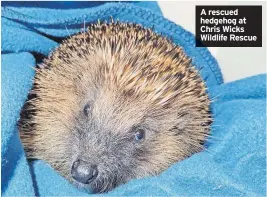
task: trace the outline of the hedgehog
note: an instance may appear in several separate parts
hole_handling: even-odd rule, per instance
[[[113,21],[101,23],[90,24],[86,30],[66,38],[49,56],[42,61],[36,69],[33,87],[29,94],[32,98],[26,102],[23,112],[18,125],[22,142],[28,159],[37,159],[44,160],[60,174],[79,188],[84,188],[95,193],[107,192],[134,179],[158,175],[173,164],[203,150],[205,141],[209,135],[211,122],[210,101],[205,83],[198,71],[192,63],[192,59],[186,55],[182,47],[176,45],[168,38],[138,24]]]

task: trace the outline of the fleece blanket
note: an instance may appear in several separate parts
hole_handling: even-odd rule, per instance
[[[2,2],[1,12],[2,32],[1,62],[2,66],[1,78],[2,96],[1,108],[2,112],[1,133],[2,137],[1,142],[1,184],[3,196],[79,196],[94,195],[77,189],[62,177],[43,161],[27,162],[23,148],[20,141],[16,125],[20,110],[27,97],[28,92],[31,88],[34,71],[33,67],[45,57],[60,43],[62,39],[79,31],[87,24],[102,20],[109,20],[111,16],[124,22],[132,22],[141,24],[146,27],[153,27],[154,31],[170,38],[177,44],[181,45],[187,54],[192,57],[193,62],[208,86],[208,92],[213,101],[211,109],[213,114],[214,121],[212,125],[211,136],[205,145],[207,150],[195,154],[191,157],[173,165],[160,175],[131,181],[104,195],[113,196],[245,196],[265,196],[266,190],[266,153],[266,119],[265,115],[266,105],[266,75],[264,74],[229,83],[224,85],[220,69],[216,61],[206,48],[196,48],[194,36],[178,25],[169,21],[163,17],[159,8],[155,2],[131,2],[127,3],[115,2]]]

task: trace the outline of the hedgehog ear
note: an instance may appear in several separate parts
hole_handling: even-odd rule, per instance
[[[176,125],[175,127],[179,130],[183,130],[190,121],[192,119],[191,115],[186,113],[187,114],[179,115],[179,117],[177,119]]]

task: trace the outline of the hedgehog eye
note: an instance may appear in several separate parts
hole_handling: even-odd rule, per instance
[[[86,104],[84,107],[83,112],[85,116],[88,116],[90,112],[91,108],[91,105],[90,104]]]
[[[135,135],[134,136],[136,141],[138,141],[138,142],[142,140],[143,138],[144,140],[145,135],[145,131],[142,129],[138,129],[135,131]]]

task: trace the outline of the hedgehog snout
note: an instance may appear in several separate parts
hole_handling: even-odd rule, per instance
[[[98,174],[98,172],[97,165],[91,164],[85,161],[78,159],[77,160],[73,162],[71,170],[71,174],[73,179],[79,182],[84,184],[88,184],[95,180]]]

